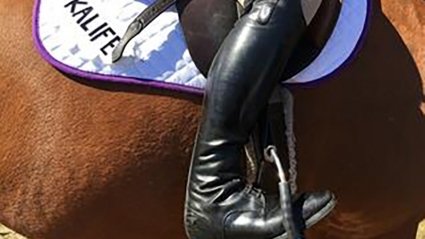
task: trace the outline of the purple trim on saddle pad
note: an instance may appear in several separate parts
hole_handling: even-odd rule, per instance
[[[115,82],[119,83],[141,85],[161,89],[198,95],[202,95],[204,90],[200,88],[192,86],[178,84],[173,82],[165,82],[151,79],[125,76],[103,74],[98,72],[92,72],[78,69],[78,68],[64,64],[53,57],[45,47],[40,37],[40,12],[41,0],[36,0],[33,12],[33,36],[37,50],[38,50],[43,58],[57,69],[65,73],[90,80],[100,81]],[[313,81],[305,82],[299,82],[295,81],[290,83],[295,85],[304,84],[315,84],[336,74],[342,69],[349,65],[357,55],[363,45],[368,28],[371,15],[371,0],[365,0],[367,7],[366,19],[359,38],[354,49],[344,61],[337,67],[335,69]]]

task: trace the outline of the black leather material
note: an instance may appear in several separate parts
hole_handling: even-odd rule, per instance
[[[245,184],[241,167],[241,155],[243,146],[247,141],[274,88],[278,82],[288,59],[300,36],[306,28],[299,0],[257,0],[250,11],[239,20],[224,41],[213,62],[209,72],[201,124],[196,139],[188,181],[185,210],[185,224],[188,237],[193,239],[271,239],[283,234],[282,214],[277,199]],[[307,194],[294,203],[294,210],[298,212],[301,227],[306,219],[314,217],[321,218],[330,211],[322,209],[333,203],[333,195],[327,192],[312,194]]]
[[[267,24],[270,19],[277,4],[277,2],[280,0],[273,0],[275,1],[270,0],[260,6],[259,8],[256,19],[257,17],[257,22],[262,25]]]

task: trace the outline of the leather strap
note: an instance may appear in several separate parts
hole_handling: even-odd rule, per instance
[[[112,61],[114,62],[118,61],[121,57],[125,48],[129,42],[145,28],[159,15],[167,9],[177,1],[175,0],[157,0],[156,2],[150,5],[135,18],[128,28],[122,39],[114,50],[112,54]]]

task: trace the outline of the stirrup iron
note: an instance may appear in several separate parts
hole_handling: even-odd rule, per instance
[[[264,150],[265,161],[270,163],[274,163],[276,167],[278,172],[278,176],[280,181],[278,185],[279,190],[280,204],[282,210],[283,216],[283,220],[282,222],[287,232],[289,239],[304,239],[303,232],[301,229],[296,226],[294,219],[292,207],[291,192],[289,184],[286,178],[286,176],[279,158],[277,154],[277,150],[275,146],[271,145]]]

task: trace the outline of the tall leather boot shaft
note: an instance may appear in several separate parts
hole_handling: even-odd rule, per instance
[[[280,208],[276,200],[271,197],[266,197],[264,193],[245,184],[241,167],[241,154],[243,147],[277,83],[294,46],[306,27],[301,7],[300,0],[257,0],[250,11],[239,20],[226,38],[215,58],[209,71],[201,123],[195,144],[188,180],[185,210],[185,223],[189,239],[266,239],[275,238],[284,233]],[[307,209],[302,216],[311,217],[333,202],[331,193],[323,193],[307,199],[302,207]]]

